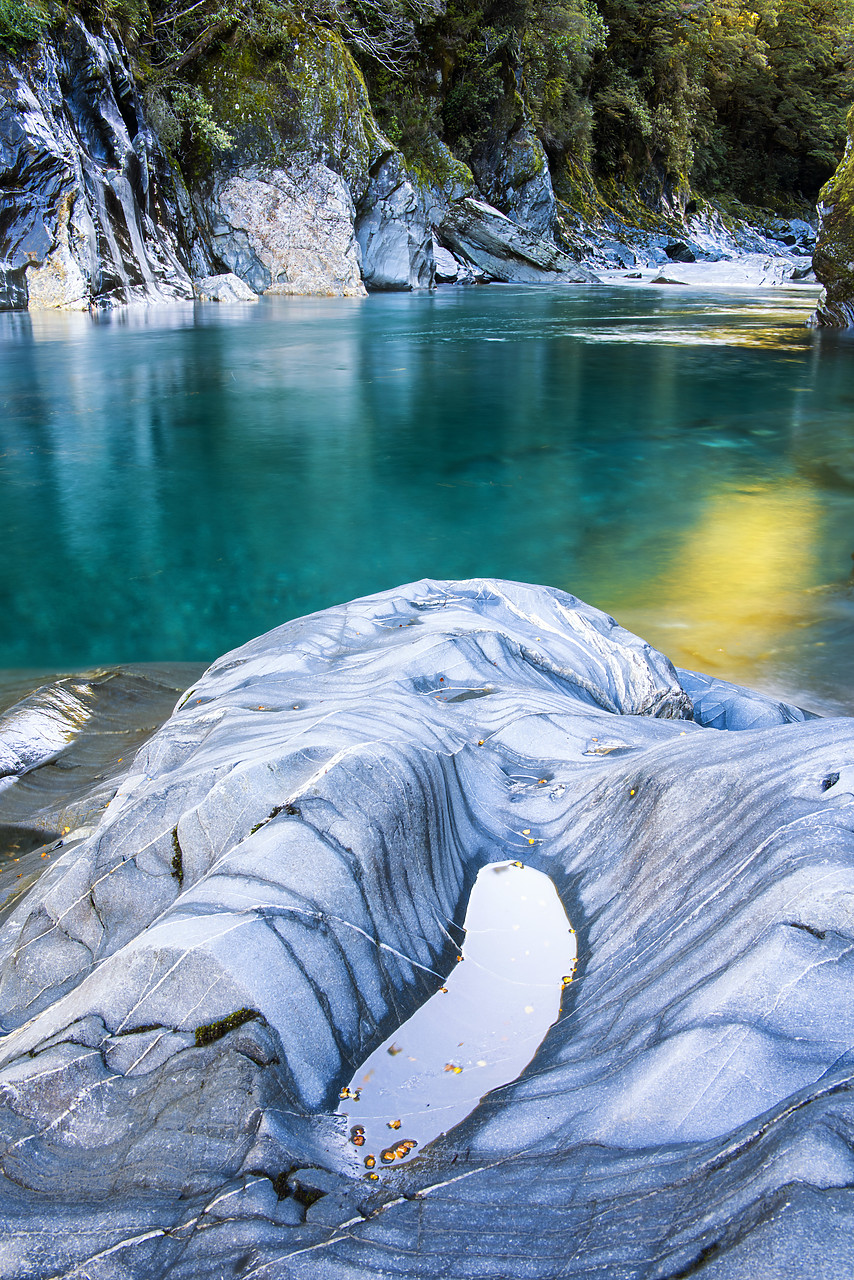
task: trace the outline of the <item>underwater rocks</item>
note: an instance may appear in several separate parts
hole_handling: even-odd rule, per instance
[[[0,106],[0,186],[14,197],[6,202],[0,226],[0,308],[32,307],[86,308],[91,304],[161,301],[192,296],[192,286],[178,250],[180,216],[173,178],[155,137],[146,122],[126,54],[109,34],[97,36],[72,17],[58,42],[41,44],[31,59],[5,65],[3,102]]]
[[[844,156],[835,174],[820,192],[818,205],[819,232],[813,261],[816,277],[825,286],[817,308],[809,322],[815,327],[849,327],[854,325],[854,107],[848,117],[849,134]]]
[[[51,858],[49,869],[15,908],[0,932],[0,1211],[3,1276],[198,1279],[214,1274],[342,1280],[384,1276],[590,1277],[629,1280],[695,1275],[722,1280],[764,1275],[848,1275],[854,1266],[854,1082],[851,945],[854,890],[854,727],[849,720],[821,720],[725,682],[682,671],[605,615],[556,589],[482,579],[416,583],[290,622],[218,660],[184,695],[171,718],[138,752],[96,830]],[[579,969],[530,1067],[401,1168],[366,1180],[334,1106],[359,1063],[441,985],[456,960],[466,902],[479,868],[512,858],[550,874],[578,936]]]

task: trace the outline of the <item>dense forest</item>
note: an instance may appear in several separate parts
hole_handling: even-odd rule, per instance
[[[476,171],[498,135],[528,124],[543,142],[558,194],[575,203],[586,185],[614,193],[634,192],[653,202],[674,189],[783,211],[811,204],[839,161],[852,94],[854,59],[854,0],[637,0],[306,0],[72,0],[84,18],[105,21],[121,34],[135,58],[139,82],[165,110],[177,154],[228,148],[230,136],[205,88],[205,65],[224,46],[245,66],[265,65],[271,77],[287,77],[288,52],[307,23],[341,35],[361,69],[378,122],[414,165],[432,138],[438,137]],[[62,19],[64,11],[51,0],[0,0],[0,38],[7,49],[20,48]]]

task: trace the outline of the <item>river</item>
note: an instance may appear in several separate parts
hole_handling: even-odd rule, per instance
[[[0,315],[0,598],[0,668],[63,671],[119,662],[206,661],[291,617],[420,577],[497,576],[557,585],[612,613],[684,665],[784,694],[820,712],[854,711],[854,343],[849,336],[805,329],[814,289],[704,291],[674,286],[528,287],[495,286],[351,299],[263,299],[256,305],[201,305],[88,315],[41,313]]]

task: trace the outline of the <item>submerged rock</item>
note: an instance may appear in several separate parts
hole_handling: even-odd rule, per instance
[[[452,204],[437,228],[439,239],[455,255],[499,281],[519,283],[598,283],[598,278],[591,271],[577,263],[549,242],[523,229],[497,210],[481,201],[467,198]]]
[[[854,107],[848,117],[849,135],[844,156],[835,174],[821,191],[818,204],[819,228],[813,263],[816,278],[825,286],[818,306],[808,322],[815,327],[849,327],[854,325]]]
[[[814,1276],[817,1248],[828,1276],[852,1272],[854,975],[849,962],[854,875],[852,721],[818,719],[735,686],[672,667],[666,658],[600,612],[557,590],[481,579],[462,582],[423,581],[291,622],[220,659],[182,698],[172,717],[138,754],[96,831],[55,859],[0,933],[0,1206],[6,1275],[201,1279],[217,1273],[335,1280],[394,1275],[587,1278]],[[441,985],[456,959],[466,901],[479,868],[512,858],[550,874],[578,936],[578,972],[564,990],[560,1016],[518,1080],[482,1098],[468,1119],[376,1183],[366,1180],[334,1105],[360,1061]]]

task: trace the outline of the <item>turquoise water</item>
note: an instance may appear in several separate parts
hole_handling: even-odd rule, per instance
[[[292,616],[423,576],[495,575],[559,585],[608,610],[684,663],[803,695],[817,705],[854,705],[851,576],[854,535],[854,342],[802,327],[815,297],[808,291],[705,293],[684,288],[534,288],[493,286],[351,300],[267,298],[255,306],[192,306],[108,315],[0,315],[0,600],[0,667],[69,669],[114,662],[209,659]]]

